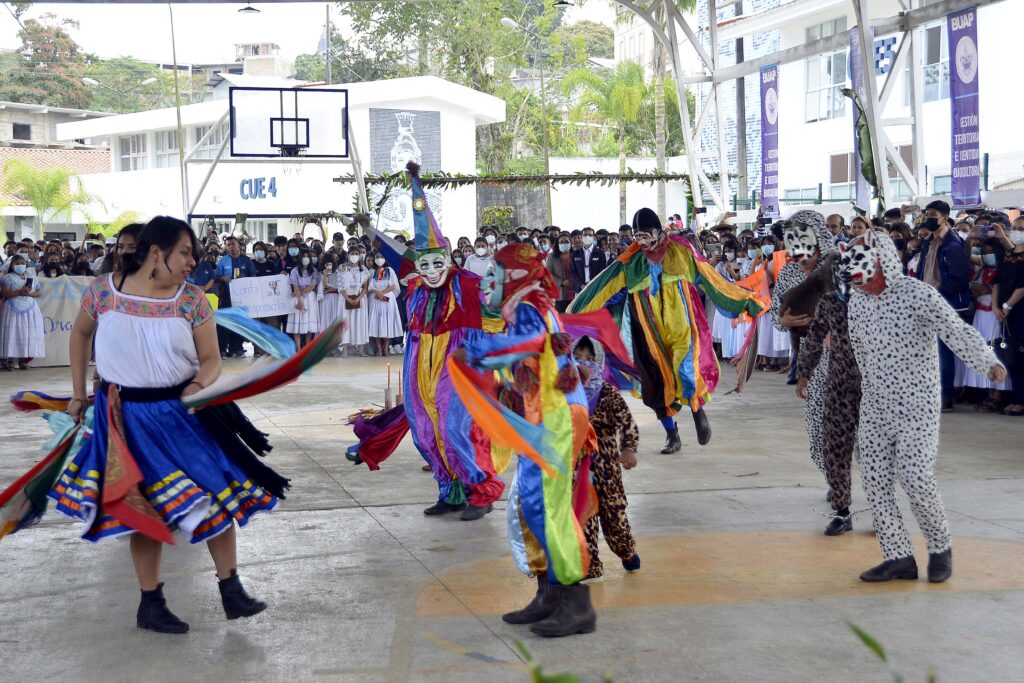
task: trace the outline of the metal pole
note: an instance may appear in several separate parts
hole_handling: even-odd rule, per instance
[[[187,216],[190,212],[189,207],[189,189],[185,159],[184,144],[185,144],[182,121],[178,63],[176,53],[176,43],[172,4],[168,3],[172,44],[172,55],[174,66],[175,105],[176,111],[179,154],[179,166],[182,200],[183,216]]]
[[[540,62],[540,90],[543,120],[542,131],[542,138],[544,161],[544,171],[545,175],[550,175],[550,169],[549,130],[549,125],[546,107],[546,98],[544,64],[544,56],[538,38],[538,55]],[[552,225],[552,213],[551,190],[550,181],[545,181],[545,188],[546,214],[547,225]]]
[[[749,200],[747,147],[746,132],[745,80],[742,76],[736,80],[737,147],[737,185],[739,200],[744,201]],[[744,39],[741,35],[736,41],[735,47],[737,64],[744,62]],[[743,14],[742,0],[737,0],[735,7],[735,17]]]
[[[673,2],[666,6],[667,31],[670,43],[666,47],[669,51],[669,56],[672,61],[674,81],[677,94],[678,108],[683,137],[684,149],[689,169],[688,177],[694,209],[703,207],[703,198],[699,175],[697,152],[691,139],[691,125],[685,86],[680,79],[682,72],[679,57],[679,45],[675,27],[675,15],[679,10]],[[706,223],[705,215],[693,212],[698,229]]]
[[[885,133],[881,125],[877,82],[874,73],[873,50],[873,31],[870,25],[870,16],[867,0],[852,0],[857,20],[857,28],[860,39],[863,71],[867,98],[863,103],[868,121],[871,138],[873,159],[877,181],[878,198],[880,206],[885,207],[887,195],[889,194],[886,155],[882,137]]]
[[[328,3],[325,8],[326,10],[325,35],[325,82],[328,86],[332,84],[331,46],[330,15],[330,4]]]
[[[720,197],[723,198],[727,197],[730,190],[727,165],[727,154],[725,146],[725,119],[721,86],[720,82],[715,82],[712,87],[715,110],[718,154]],[[708,0],[709,30],[713,70],[717,73],[721,62],[717,25],[717,5],[716,0]],[[725,201],[720,200],[716,204],[720,211],[726,211]]]

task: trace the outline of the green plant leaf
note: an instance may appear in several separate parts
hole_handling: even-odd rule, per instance
[[[884,648],[870,635],[865,631],[851,622],[847,622],[848,626],[869,649],[882,661],[888,663],[887,657]]]

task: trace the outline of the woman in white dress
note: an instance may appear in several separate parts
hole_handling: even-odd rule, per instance
[[[738,349],[735,344],[736,334],[733,324],[734,320],[716,311],[712,329],[713,339],[721,339],[721,350],[722,358],[727,360],[733,357]],[[730,239],[723,244],[723,259],[716,267],[717,272],[730,282],[734,282],[742,278],[741,266],[737,258],[740,246],[735,240]]]
[[[27,276],[27,260],[19,254],[12,257],[9,272],[0,279],[0,294],[4,301],[3,309],[0,315],[0,359],[3,359],[3,369],[10,371],[16,362],[20,369],[26,369],[33,358],[43,357],[45,353],[43,322],[42,316],[36,300],[40,294],[38,281]]]
[[[398,309],[397,296],[399,289],[399,281],[396,273],[388,266],[382,254],[374,251],[373,255],[375,268],[371,273],[368,285],[368,297],[369,312],[368,333],[373,342],[372,350],[382,356],[386,356],[389,339],[401,337],[403,333],[400,313]]]
[[[337,283],[337,274],[334,259],[330,258],[330,255],[326,255],[322,273],[323,296],[319,304],[319,313],[321,328],[325,327],[342,315],[343,311]]]
[[[296,344],[300,348],[306,344],[320,329],[319,305],[317,299],[317,292],[321,279],[321,274],[312,264],[312,251],[303,247],[300,251],[300,265],[293,269],[289,277],[292,293],[296,300],[296,310],[288,315],[286,327],[287,333],[292,334]]]
[[[991,238],[985,240],[981,248],[982,265],[975,280],[971,286],[976,306],[973,326],[988,343],[1002,334],[1001,326],[993,310],[993,287],[997,282],[996,277],[998,267],[1005,254],[1005,249],[998,239]],[[963,365],[958,358],[957,365],[962,375],[963,386],[988,390],[988,397],[976,408],[980,412],[1000,412],[1004,404],[1002,392],[1013,389],[1009,375],[1003,382],[997,383]]]
[[[360,265],[360,251],[363,247],[357,246],[349,250],[348,262],[337,272],[337,283],[343,306],[347,324],[341,339],[343,356],[348,356],[349,346],[354,354],[363,355],[363,348],[369,342],[367,299],[369,272]]]

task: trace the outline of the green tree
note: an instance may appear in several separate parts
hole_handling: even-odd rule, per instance
[[[561,63],[565,66],[582,65],[589,58],[603,58],[610,59],[614,57],[614,32],[612,28],[592,21],[585,20],[571,24],[564,24],[558,27],[552,34],[549,41],[552,52],[560,51],[564,58]]]
[[[44,226],[59,220],[69,223],[75,209],[83,210],[98,200],[83,189],[77,175],[64,167],[37,169],[21,159],[15,158],[9,160],[3,168],[2,183],[4,191],[26,201],[32,206],[36,213],[34,224],[36,239],[42,239]]]
[[[88,86],[92,93],[92,108],[101,111],[123,113],[136,112],[166,106],[168,91],[167,75],[171,77],[169,85],[173,94],[173,74],[167,74],[156,65],[144,63],[131,57],[125,56],[107,60],[91,59],[85,70],[84,76],[100,84]],[[148,79],[156,79],[154,82],[142,85]]]
[[[640,116],[647,89],[643,69],[637,62],[626,61],[618,63],[615,68],[596,71],[577,69],[569,73],[561,84],[564,94],[578,93],[579,97],[574,109],[592,114],[595,119],[613,122],[617,131],[619,163],[619,173],[626,171],[627,125],[636,123]],[[620,182],[620,222],[626,222],[626,182]]]
[[[402,74],[402,54],[384,45],[371,46],[361,37],[347,39],[332,27],[330,53],[331,57],[332,83],[345,83],[388,79]],[[323,53],[300,54],[295,61],[296,78],[309,81],[325,81],[325,61]]]
[[[77,27],[77,23],[72,20],[61,20],[48,12],[38,19],[28,19],[21,23],[22,27],[18,34],[22,44],[18,52],[20,56],[0,77],[0,99],[23,103],[47,105],[72,108],[89,108],[92,98],[92,92],[83,86],[81,79],[85,76],[86,60],[78,45],[66,31],[66,27]]]

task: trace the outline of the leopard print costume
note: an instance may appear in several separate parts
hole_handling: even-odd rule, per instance
[[[831,503],[834,510],[838,511],[848,508],[851,503],[851,463],[855,446],[861,398],[861,377],[849,336],[848,321],[848,306],[843,294],[837,291],[825,294],[819,303],[807,336],[802,342],[798,362],[798,377],[810,379],[817,368],[827,342],[831,350],[825,389],[823,396],[824,406],[822,440],[825,473],[832,495]]]
[[[889,237],[879,232],[859,239],[842,255],[842,269],[856,286],[851,293],[848,318],[851,343],[862,375],[862,399],[858,432],[859,463],[866,495],[874,513],[876,532],[885,561],[913,556],[913,547],[895,498],[895,484],[898,479],[910,501],[911,508],[926,539],[929,554],[939,554],[950,548],[949,528],[933,468],[938,452],[941,397],[938,357],[939,338],[974,371],[985,376],[999,361],[976,329],[964,323],[934,287],[904,275],[896,249]]]
[[[802,210],[795,213],[790,219],[791,226],[785,232],[787,252],[790,258],[812,258],[815,250],[821,255],[817,267],[823,266],[827,255],[835,250],[835,240],[826,227],[823,214],[810,210]],[[825,393],[831,352],[825,347],[807,389],[807,399],[804,406],[806,431],[808,435],[810,458],[822,474],[827,474],[823,453],[823,419],[825,408]],[[773,324],[781,331],[787,331],[781,324],[783,297],[789,290],[804,281],[806,276],[800,262],[792,261],[781,268],[772,299],[770,311]]]

